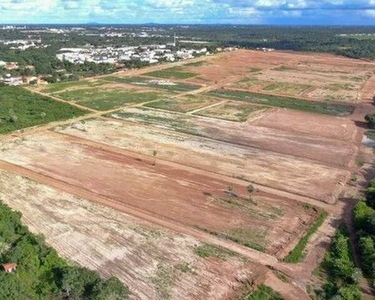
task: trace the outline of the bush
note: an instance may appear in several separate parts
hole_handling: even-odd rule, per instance
[[[368,126],[372,129],[375,129],[375,114],[369,114],[365,116],[365,120],[368,122]]]

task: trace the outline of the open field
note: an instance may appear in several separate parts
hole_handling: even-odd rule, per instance
[[[285,248],[298,241],[298,237],[302,235],[316,218],[316,212],[292,200],[260,191],[252,194],[250,199],[244,182],[244,186],[178,165],[157,161],[153,162],[149,157],[141,158],[132,154],[104,148],[78,139],[51,133],[52,134],[36,135],[22,140],[18,139],[7,141],[1,146],[1,160],[14,164],[78,188],[82,187],[125,206],[133,207],[168,220],[207,232],[238,243],[244,246],[275,255],[282,254]]]
[[[293,127],[285,128],[290,130],[281,130],[276,127],[289,123],[278,122],[277,118],[272,116],[283,115],[283,111],[260,111],[255,112],[254,120],[249,119],[246,123],[240,123],[214,119],[159,111],[139,107],[126,109],[109,114],[109,116],[114,118],[153,126],[157,128],[162,128],[188,134],[205,137],[234,144],[273,151],[273,152],[286,154],[294,156],[312,159],[332,165],[343,166],[348,166],[355,152],[356,147],[345,142],[328,139],[317,136],[307,136],[305,132],[297,133]],[[313,127],[318,133],[319,129],[324,137],[325,129],[318,126],[324,120],[324,116],[320,116],[316,119],[314,114],[300,113],[305,122],[317,123],[317,127]],[[338,122],[331,122],[331,117],[325,124],[327,128],[340,127],[344,127]],[[354,135],[354,129],[352,132],[344,133],[339,138],[348,139]],[[267,128],[267,126],[272,127],[266,120],[270,120],[275,121],[274,128]],[[208,110],[216,109],[216,105]],[[201,109],[198,114],[205,113]],[[254,126],[252,123],[261,125],[263,126]],[[344,126],[346,122],[342,121]]]
[[[183,68],[184,67],[171,67],[173,68],[164,69],[159,71],[155,71],[143,74],[144,76],[157,77],[171,79],[185,79],[197,76],[197,74],[192,72],[185,72]]]
[[[234,299],[247,283],[269,283],[287,299],[293,289],[294,300],[304,299],[308,279],[323,257],[327,243],[343,214],[351,208],[347,198],[359,196],[353,180],[360,172],[359,165],[370,164],[371,159],[361,160],[363,150],[360,144],[364,114],[371,112],[371,105],[361,102],[372,100],[374,92],[374,63],[314,53],[237,51],[206,57],[201,61],[154,65],[144,69],[128,70],[75,82],[65,82],[43,87],[29,86],[36,94],[18,89],[20,96],[10,100],[0,92],[0,97],[6,105],[0,114],[0,133],[54,121],[58,122],[2,136],[0,148],[0,199],[24,213],[24,220],[34,232],[44,234],[48,242],[68,259],[98,271],[104,276],[115,275],[130,287],[135,299]],[[277,283],[277,275],[271,281],[266,265],[290,277],[291,282]],[[81,109],[83,105],[87,107],[87,116]],[[27,102],[15,101],[26,97]]]
[[[155,108],[173,111],[182,112],[187,112],[209,106],[219,102],[219,100],[205,96],[187,95],[179,98],[165,99],[155,102],[150,103],[145,105],[147,107]]]
[[[23,222],[35,233],[44,235],[48,243],[52,246],[64,257],[82,266],[99,271],[103,277],[115,276],[129,286],[133,299],[227,299],[237,293],[241,286],[240,278],[252,281],[263,276],[265,269],[259,265],[251,263],[230,251],[208,251],[208,247],[192,237],[175,233],[102,206],[7,172],[0,171],[0,196],[2,201],[23,213]]]
[[[200,88],[200,86],[195,84],[184,83],[161,79],[152,79],[145,77],[123,77],[109,76],[102,79],[111,82],[131,84],[131,85],[144,87],[155,88],[166,90],[172,92],[186,92],[195,90]]]
[[[231,53],[226,53],[213,59],[207,64],[179,67],[179,72],[196,74],[196,77],[182,78],[185,82],[208,84],[221,81],[230,89],[241,89],[253,92],[270,92],[276,95],[292,96],[321,101],[340,101],[352,104],[362,100],[362,90],[366,82],[374,73],[372,63],[329,55],[277,51],[265,53],[254,51],[239,50]],[[237,79],[229,83],[225,79]]]
[[[84,115],[86,112],[66,104],[57,102],[49,98],[37,95],[23,89],[16,87],[8,87],[6,88],[0,88],[0,134],[8,133],[17,130],[32,126],[44,124],[54,121],[68,119]]]
[[[138,124],[124,123],[117,121],[106,121],[97,119],[75,124],[69,127],[56,129],[60,132],[110,145],[145,155],[152,156],[155,149],[158,158],[203,170],[238,178],[274,188],[314,198],[328,202],[334,202],[342,188],[341,182],[345,182],[349,175],[348,171],[325,165],[315,162],[277,153],[255,148],[246,147],[225,142],[169,131],[163,129],[147,127]]]
[[[285,108],[304,111],[309,112],[332,115],[337,116],[342,116],[349,115],[354,111],[354,106],[337,103],[324,102],[312,101],[294,98],[249,92],[245,91],[220,89],[222,90],[216,90],[209,93],[210,96],[219,97],[226,99],[241,101],[258,104],[266,105],[276,107]]]
[[[140,91],[133,89],[125,90],[127,89],[109,89],[101,87],[102,88],[92,88],[61,92],[58,95],[59,98],[69,101],[73,101],[75,102],[93,109],[100,110],[104,111],[124,106],[126,105],[144,102],[156,100],[164,96],[162,94],[156,91]]]
[[[257,116],[264,112],[268,108],[260,106],[257,106],[246,103],[234,102],[228,101],[215,106],[214,106],[201,110],[195,114],[210,117],[232,121],[244,122],[248,120],[248,118],[252,118]]]

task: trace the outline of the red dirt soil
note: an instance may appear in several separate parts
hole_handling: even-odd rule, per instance
[[[267,253],[275,255],[282,254],[285,247],[295,244],[314,219],[316,215],[313,211],[305,209],[303,205],[289,199],[262,192],[257,193],[252,197],[260,204],[248,210],[239,208],[235,205],[229,203],[217,201],[214,197],[229,200],[226,192],[228,185],[232,185],[237,194],[247,195],[246,187],[228,182],[217,178],[193,172],[182,167],[173,167],[157,161],[154,167],[151,162],[142,160],[131,155],[103,149],[82,143],[77,140],[52,134],[32,137],[33,141],[29,140],[15,142],[16,146],[10,151],[12,158],[8,160],[12,163],[77,187],[84,187],[92,192],[109,198],[121,204],[129,205],[164,219],[168,219],[193,228],[199,228],[217,233],[227,233],[232,230],[245,230],[248,236],[254,237],[254,243],[263,244],[266,248]],[[281,211],[282,215],[278,215],[277,211]]]

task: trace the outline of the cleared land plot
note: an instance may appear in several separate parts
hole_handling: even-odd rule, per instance
[[[290,132],[291,131],[311,135],[346,141],[353,141],[355,135],[357,131],[356,125],[349,118],[335,117],[324,115],[314,114],[297,111],[276,109],[278,110],[269,110],[267,113],[263,114],[261,118],[257,118],[252,124],[264,127],[277,129]]]
[[[292,53],[277,51],[264,53],[255,51],[240,50],[229,53],[223,53],[209,60],[211,64],[194,67],[184,67],[185,71],[199,74],[195,77],[185,79],[185,82],[211,82],[221,82],[230,88],[247,90],[253,92],[265,91],[280,95],[291,96],[299,96],[313,100],[324,101],[337,101],[351,103],[361,100],[361,92],[365,83],[374,73],[373,63],[324,54]],[[231,83],[227,83],[228,79],[233,79]]]
[[[109,115],[114,118],[153,126],[179,132],[186,133],[250,147],[263,149],[294,156],[312,159],[332,165],[347,167],[351,161],[356,151],[356,146],[344,142],[310,135],[270,128],[266,128],[252,125],[252,123],[241,123],[225,121],[166,112],[156,111],[139,107],[140,108],[130,108],[119,111]],[[334,132],[342,130],[342,124],[337,122],[329,122],[332,120],[326,120],[320,124],[325,124]],[[277,112],[258,112],[254,123],[258,123],[257,119],[273,119],[269,116],[277,115]],[[304,120],[314,125],[314,114],[304,114]],[[347,137],[342,136],[343,140]],[[323,133],[326,131],[322,128]],[[262,124],[265,122],[258,122]]]
[[[101,78],[107,81],[121,83],[131,84],[131,85],[155,88],[166,90],[172,92],[187,92],[199,89],[202,86],[185,83],[175,82],[168,80],[164,80],[152,79],[144,77],[123,77],[107,76],[109,77]]]
[[[310,112],[317,113],[332,115],[337,116],[342,116],[349,115],[354,111],[354,107],[350,105],[341,104],[337,103],[337,104],[326,102],[311,101],[294,98],[283,97],[279,96],[270,95],[254,93],[250,92],[233,90],[225,90],[223,89],[210,92],[208,94],[215,97],[221,97],[221,98],[260,104],[277,107],[286,108]]]
[[[219,100],[205,96],[188,95],[178,98],[169,99],[165,99],[155,102],[145,104],[146,107],[156,108],[166,110],[181,112],[187,112],[205,107],[219,102]]]
[[[128,122],[125,124],[119,121],[90,120],[84,123],[75,124],[71,127],[61,128],[60,132],[103,143],[146,155],[153,156],[153,150],[157,150],[157,157],[166,160],[208,171],[239,178],[274,188],[319,199],[323,201],[334,202],[338,194],[342,189],[340,182],[345,182],[349,176],[349,172],[317,163],[271,152],[264,150],[241,146],[195,136],[188,135],[156,128],[147,127]]]
[[[81,81],[75,81],[61,82],[47,85],[46,87],[32,87],[32,88],[44,93],[54,93],[61,92],[61,91],[74,89],[81,88],[95,87],[100,86],[105,82],[98,80],[83,80]]]
[[[153,77],[157,77],[171,79],[184,79],[191,78],[197,76],[197,74],[193,72],[189,72],[183,67],[171,67],[173,68],[169,68],[151,72],[145,73],[141,75],[143,75]]]
[[[138,90],[132,89],[124,90],[126,89],[118,89],[96,88],[90,88],[86,89],[82,89],[69,91],[60,92],[58,95],[59,98],[69,101],[73,101],[80,104],[90,108],[104,111],[112,109],[131,104],[140,103],[156,100],[162,97],[162,93],[155,91],[147,91],[143,92]]]
[[[268,109],[261,106],[257,106],[249,104],[230,101],[231,102],[227,102],[205,109],[201,110],[195,114],[199,115],[217,118],[232,121],[245,122],[250,117],[258,116],[261,113]]]
[[[311,87],[310,85],[302,84],[295,84],[280,82],[266,86],[268,87],[263,88],[264,91],[279,93],[280,93],[292,96],[296,96],[300,95]]]
[[[0,134],[3,134],[28,127],[44,124],[55,121],[68,119],[84,115],[86,112],[70,105],[56,101],[47,97],[41,96],[21,88],[17,87],[5,87],[0,89]]]
[[[1,159],[11,163],[60,181],[75,187],[81,187],[113,200],[118,204],[128,205],[164,219],[202,230],[209,233],[270,254],[277,254],[286,247],[296,243],[316,217],[316,212],[306,209],[304,205],[290,199],[262,192],[255,192],[249,200],[245,182],[241,186],[236,180],[232,181],[178,165],[158,161],[154,164],[151,159],[146,160],[125,152],[115,152],[115,148],[108,149],[73,138],[55,134],[45,134],[5,142],[2,146]]]
[[[99,272],[103,277],[116,276],[131,289],[132,299],[227,299],[243,287],[238,278],[254,280],[263,274],[265,268],[249,262],[231,252],[202,244],[194,238],[172,232],[139,220],[122,213],[54,189],[8,172],[0,171],[0,196],[3,202],[22,213],[24,222],[33,233],[44,235],[49,245],[55,248],[59,254],[73,262]]]

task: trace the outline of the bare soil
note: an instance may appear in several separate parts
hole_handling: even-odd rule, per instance
[[[274,254],[281,250],[304,231],[315,218],[315,214],[301,206],[279,196],[275,202],[274,196],[266,193],[260,193],[253,196],[256,205],[245,199],[235,199],[228,196],[228,186],[232,186],[237,195],[247,197],[246,188],[232,183],[190,172],[182,168],[177,169],[160,163],[153,164],[148,161],[141,161],[129,155],[113,152],[82,143],[77,140],[51,134],[47,135],[30,137],[22,141],[18,140],[6,143],[7,150],[3,150],[1,157],[4,160],[69,184],[79,187],[83,186],[91,191],[112,199],[118,202],[138,208],[166,219],[170,219],[195,228],[199,228],[210,232],[232,236],[236,236],[246,232],[246,238],[242,241],[256,244],[265,248],[267,253]],[[278,231],[282,229],[283,235]]]
[[[235,256],[224,259],[212,258],[202,259],[193,250],[202,243],[191,237],[169,231],[119,212],[46,186],[8,172],[0,171],[0,193],[2,201],[23,214],[22,220],[32,232],[44,235],[48,243],[56,249],[62,256],[75,263],[97,271],[104,277],[116,276],[131,289],[132,299],[228,299],[242,286],[243,282],[251,282],[262,276],[265,270],[262,266],[254,264],[239,256]]]

